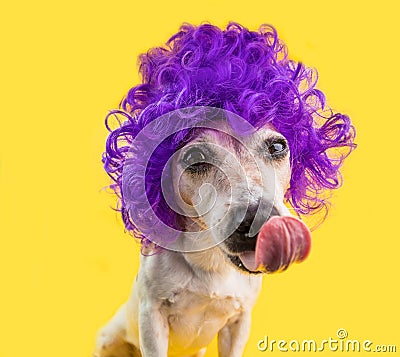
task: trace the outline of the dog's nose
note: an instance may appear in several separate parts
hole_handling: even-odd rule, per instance
[[[249,233],[250,228],[253,223],[254,219],[254,216],[253,218],[247,219],[243,221],[242,222],[236,230],[237,232],[241,234],[246,235]]]
[[[277,209],[273,206],[268,209],[268,207],[260,207],[260,205],[255,205],[247,207],[246,212],[243,218],[243,208],[236,216],[236,223],[237,225],[236,232],[247,237],[254,237],[264,223],[271,217],[280,215]]]
[[[253,221],[259,207],[259,205],[249,205],[248,207],[244,206],[236,208],[234,212],[234,220],[236,224],[236,225],[240,226],[251,221]]]

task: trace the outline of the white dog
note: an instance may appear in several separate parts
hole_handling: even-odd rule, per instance
[[[192,210],[197,211],[197,215],[188,215],[182,222],[182,230],[189,232],[204,231],[210,240],[219,243],[206,249],[192,251],[193,242],[189,239],[182,241],[183,249],[175,250],[164,249],[156,252],[151,245],[141,257],[140,269],[135,281],[131,296],[99,334],[94,357],[132,357],[203,356],[209,343],[218,333],[218,350],[221,357],[241,357],[250,332],[251,312],[261,288],[262,272],[271,272],[286,269],[291,262],[303,260],[308,253],[310,242],[310,233],[303,223],[292,216],[284,203],[284,195],[288,187],[291,174],[289,159],[290,154],[286,139],[270,125],[237,140],[228,124],[220,122],[221,132],[211,129],[202,130],[194,139],[176,153],[172,161],[172,167],[175,195],[181,197],[185,212]]]

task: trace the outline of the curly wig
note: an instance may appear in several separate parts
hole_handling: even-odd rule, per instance
[[[236,23],[229,23],[224,30],[210,24],[195,25],[183,24],[178,32],[169,39],[164,46],[154,48],[139,57],[140,71],[142,83],[131,88],[122,101],[119,108],[110,112],[106,118],[106,126],[110,132],[103,157],[104,168],[114,181],[111,187],[120,199],[117,208],[121,212],[126,229],[145,244],[149,242],[156,229],[154,220],[150,219],[144,201],[148,202],[155,215],[168,226],[177,228],[178,214],[169,207],[161,192],[161,175],[166,162],[182,143],[188,140],[190,129],[184,129],[169,136],[154,152],[148,162],[141,162],[141,150],[146,151],[146,140],[140,141],[131,165],[146,165],[145,192],[140,189],[139,179],[133,170],[129,180],[130,190],[129,199],[123,195],[122,184],[123,169],[132,142],[146,126],[157,118],[177,109],[195,106],[206,106],[224,109],[241,117],[257,129],[269,123],[287,138],[291,154],[291,173],[290,185],[285,196],[298,214],[310,214],[327,207],[328,203],[323,192],[338,188],[341,184],[340,168],[345,158],[354,147],[355,131],[348,116],[334,112],[325,106],[325,94],[316,88],[317,78],[316,71],[288,58],[285,44],[279,39],[276,31],[272,26],[262,25],[258,31],[251,31]],[[158,126],[155,135],[167,129],[169,124],[166,118],[163,126]],[[117,116],[118,126],[112,130],[108,121]],[[197,118],[192,118],[194,126]]]

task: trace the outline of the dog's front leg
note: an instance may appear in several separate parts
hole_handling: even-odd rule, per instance
[[[228,323],[219,331],[218,336],[218,345],[219,357],[241,357],[248,339],[250,331],[251,319],[251,311],[244,311],[237,317],[228,321]]]
[[[160,305],[148,300],[146,301],[141,301],[139,305],[139,317],[138,315],[140,349],[143,357],[167,357],[168,351],[168,341],[169,329],[167,320],[165,316],[163,316],[160,310]]]

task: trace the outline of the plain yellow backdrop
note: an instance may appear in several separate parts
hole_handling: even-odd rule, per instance
[[[318,69],[320,76],[319,88],[325,91],[331,106],[350,115],[357,129],[359,146],[344,165],[344,186],[333,195],[331,213],[323,225],[314,232],[312,252],[307,261],[281,274],[266,277],[261,295],[254,310],[251,336],[244,356],[254,357],[283,352],[257,352],[256,343],[265,335],[277,339],[316,339],[335,338],[337,329],[345,328],[353,339],[368,339],[377,344],[395,344],[400,351],[399,326],[399,260],[400,242],[398,208],[400,121],[398,108],[400,100],[399,9],[396,1],[206,1],[201,2],[177,1],[26,1],[2,3],[0,11],[1,42],[0,179],[0,289],[0,357],[29,356],[90,356],[96,332],[128,296],[138,265],[138,244],[124,232],[119,216],[109,208],[115,204],[114,198],[100,189],[109,183],[100,160],[106,136],[103,120],[108,110],[115,108],[128,89],[138,82],[136,57],[149,47],[161,44],[185,21],[197,24],[206,20],[223,27],[231,19],[255,30],[262,23],[273,23],[289,48],[290,56]],[[216,356],[215,340],[206,357]]]

